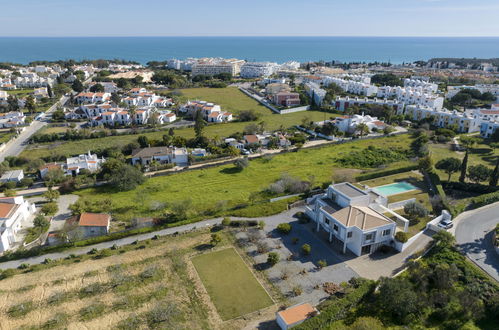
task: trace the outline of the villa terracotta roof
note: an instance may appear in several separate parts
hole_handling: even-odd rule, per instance
[[[17,204],[4,203],[0,203],[0,218],[8,218],[18,206]]]
[[[103,226],[107,227],[109,224],[110,220],[110,216],[109,214],[99,213],[83,213],[80,215],[79,222],[79,226]]]
[[[248,143],[258,143],[258,137],[255,135],[245,135],[244,138]]]
[[[310,317],[316,310],[312,305],[308,303],[304,303],[284,310],[277,313],[287,325],[292,325],[298,322],[303,321]]]
[[[221,114],[218,112],[213,112],[211,113],[210,113],[208,117],[213,118],[217,117]]]
[[[359,228],[363,230],[367,230],[375,228],[392,223],[392,221],[368,207],[360,206],[348,206],[337,211],[331,214],[332,216],[346,227],[350,227],[354,226]]]

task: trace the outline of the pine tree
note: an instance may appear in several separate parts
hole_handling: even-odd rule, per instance
[[[52,89],[50,85],[47,85],[47,93],[49,97],[50,98],[54,97],[53,96],[53,92]]]
[[[197,111],[195,115],[195,125],[194,127],[196,139],[198,140],[202,139],[203,135],[204,128],[205,124],[201,111]]]
[[[493,171],[489,182],[489,186],[493,187],[497,186],[499,179],[499,156],[498,158],[497,156],[496,165]]]

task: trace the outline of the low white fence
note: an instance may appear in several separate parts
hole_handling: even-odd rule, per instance
[[[413,198],[409,199],[397,202],[391,203],[390,202],[387,206],[389,209],[394,210],[402,208],[407,204],[416,201],[416,198]]]

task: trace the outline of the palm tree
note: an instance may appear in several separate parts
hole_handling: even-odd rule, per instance
[[[356,126],[355,131],[358,132],[361,137],[370,132],[369,128],[365,123],[361,123]]]

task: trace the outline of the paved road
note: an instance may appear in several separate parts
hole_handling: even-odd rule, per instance
[[[456,222],[455,234],[458,247],[474,262],[496,280],[499,281],[499,255],[495,252],[492,240],[492,230],[499,222],[499,202],[477,210],[466,212],[457,217],[454,221]]]
[[[4,150],[0,154],[0,162],[3,162],[6,157],[11,156],[17,156],[23,151],[26,146],[26,142],[30,139],[30,137],[43,127],[48,124],[46,117],[56,110],[59,105],[64,105],[69,98],[64,96],[45,112],[44,118],[41,120],[36,120],[26,127],[22,133],[8,144]]]
[[[116,240],[79,248],[70,249],[62,252],[46,254],[39,256],[16,260],[0,263],[0,269],[17,268],[21,263],[34,264],[41,264],[46,258],[55,259],[65,258],[71,254],[78,255],[85,254],[94,248],[99,250],[112,247],[114,245],[121,246],[130,244],[137,240],[140,241],[149,239],[156,235],[160,236],[172,234],[176,232],[185,232],[194,229],[221,223],[222,218],[217,218],[213,219],[210,219],[191,224],[159,230],[154,232],[132,236]]]

